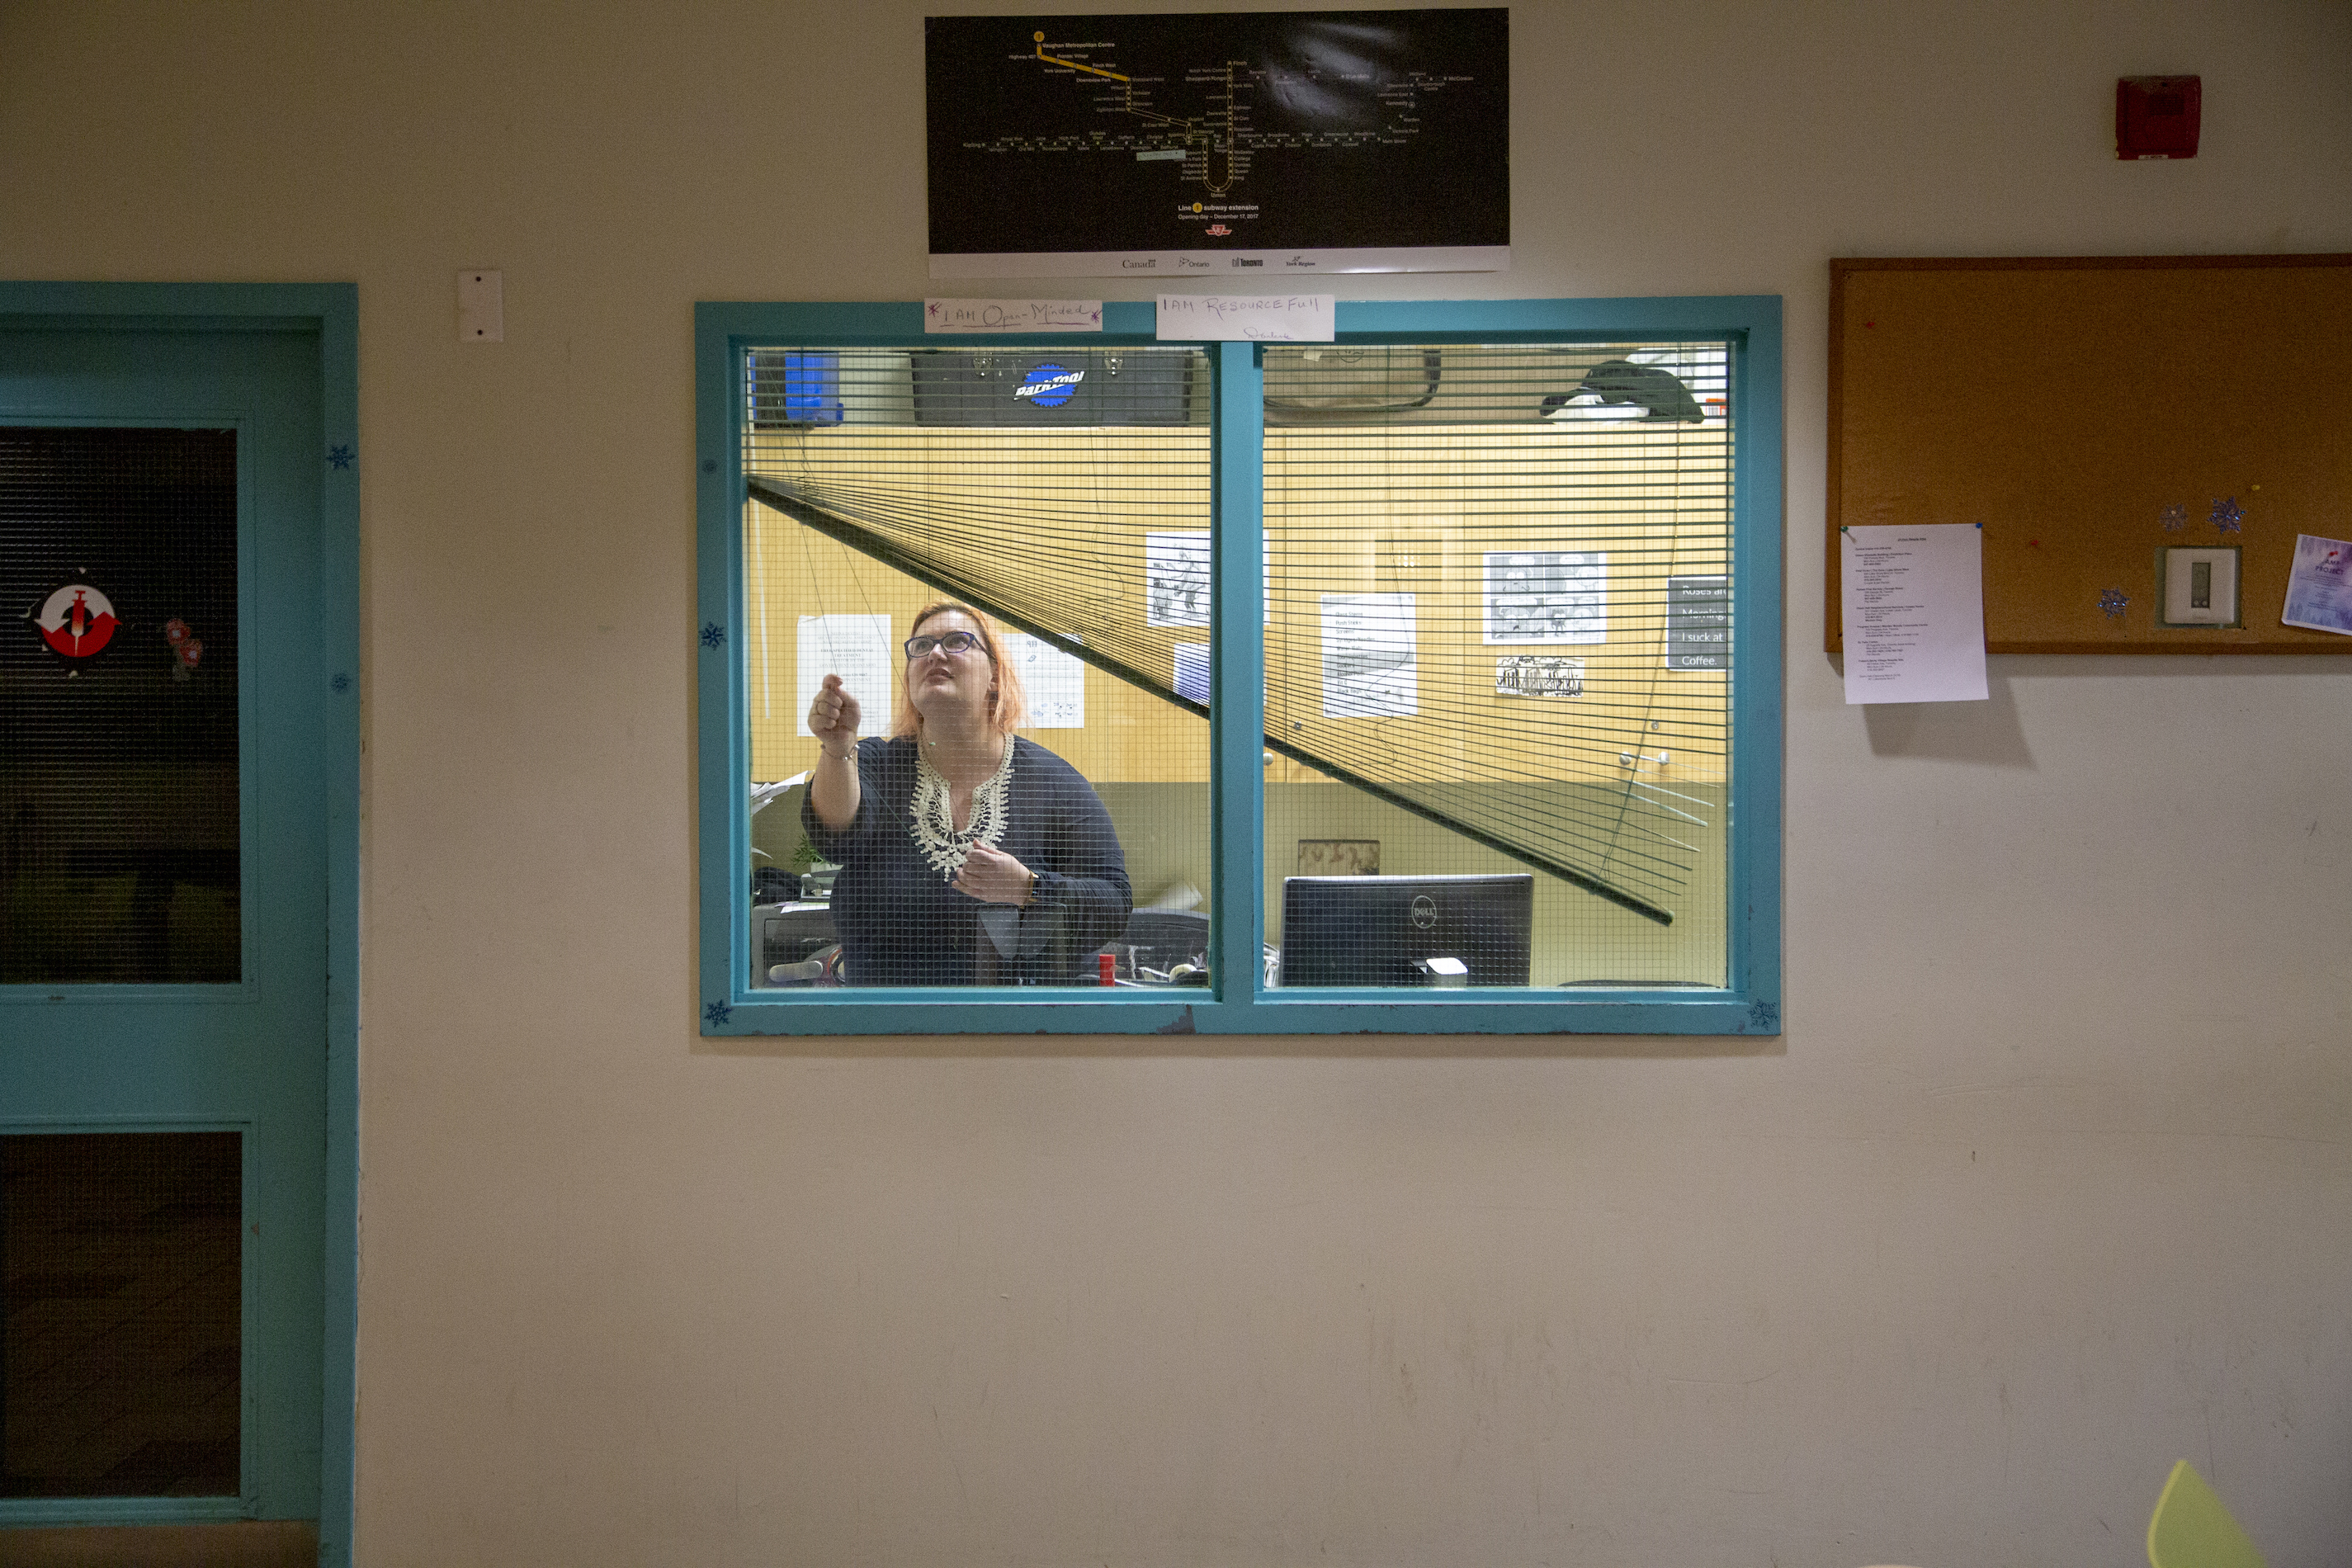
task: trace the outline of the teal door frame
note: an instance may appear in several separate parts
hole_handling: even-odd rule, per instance
[[[0,331],[315,333],[320,359],[319,608],[319,665],[329,681],[316,744],[324,793],[326,866],[325,1132],[320,1530],[320,1563],[343,1565],[351,1561],[353,1505],[358,1213],[358,1059],[361,708],[356,286],[350,284],[191,284],[0,282]],[[0,1515],[0,1523],[162,1521],[198,1517],[165,1500],[94,1500],[94,1506]]]

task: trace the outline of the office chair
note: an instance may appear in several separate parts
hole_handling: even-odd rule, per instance
[[[2158,1499],[2148,1527],[2147,1550],[2151,1568],[2266,1568],[2265,1561],[2215,1493],[2185,1459],[2176,1464]]]

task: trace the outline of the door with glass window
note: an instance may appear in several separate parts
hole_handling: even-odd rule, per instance
[[[319,1516],[327,982],[325,780],[320,637],[321,358],[318,331],[52,327],[0,319],[0,1524]]]

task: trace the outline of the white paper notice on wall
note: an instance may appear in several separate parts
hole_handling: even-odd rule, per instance
[[[1596,552],[1517,551],[1483,552],[1484,582],[1483,641],[1487,644],[1583,644],[1607,640],[1607,555]]]
[[[861,707],[865,733],[888,733],[896,666],[888,615],[838,614],[798,616],[795,673],[797,696],[796,733],[812,736],[806,715],[825,674],[839,674],[845,689],[856,698]]]
[[[1028,711],[1024,729],[1080,729],[1085,725],[1085,665],[1079,658],[1026,633],[1001,633],[998,640],[1005,660],[1018,671]]]
[[[1335,294],[1247,296],[1161,294],[1158,301],[1156,336],[1160,341],[1335,342]]]
[[[1327,594],[1320,595],[1324,715],[1330,718],[1362,718],[1413,715],[1417,710],[1417,663],[1415,650],[1415,595],[1409,593]]]
[[[1102,329],[1102,300],[1086,300],[926,299],[923,331],[928,334],[985,334],[1043,331],[1099,332]]]
[[[1845,700],[1851,704],[1986,700],[1988,696],[1981,574],[1981,529],[1969,524],[1851,526],[1841,531]]]
[[[1212,534],[1205,531],[1147,531],[1145,544],[1146,624],[1152,627],[1208,626],[1211,623]]]

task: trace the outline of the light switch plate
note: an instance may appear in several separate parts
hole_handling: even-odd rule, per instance
[[[467,269],[457,273],[457,329],[459,341],[469,342],[496,342],[503,341],[502,273],[495,270]]]
[[[2159,613],[2156,624],[2160,626],[2235,626],[2242,624],[2240,610],[2240,548],[2233,546],[2175,547],[2159,550],[2158,562]]]

